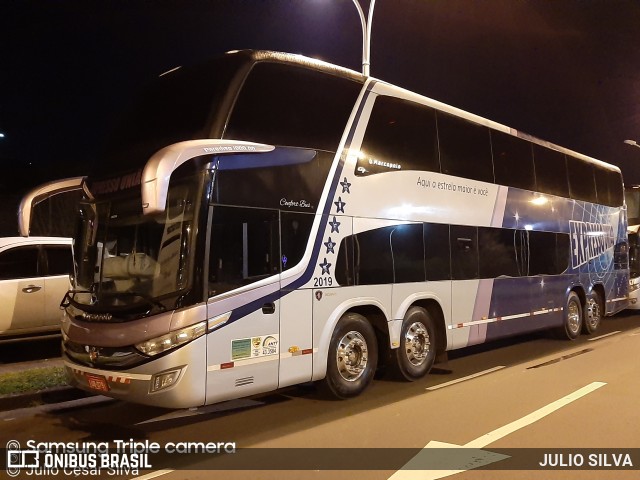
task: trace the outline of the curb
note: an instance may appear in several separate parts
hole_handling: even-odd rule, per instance
[[[0,411],[8,411],[17,409],[34,407],[39,405],[48,404],[54,404],[78,399],[93,396],[95,395],[70,386],[56,387],[35,392],[31,392],[4,396],[0,396]]]

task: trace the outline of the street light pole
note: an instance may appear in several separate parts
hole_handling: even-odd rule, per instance
[[[366,19],[362,8],[357,0],[352,0],[358,12],[361,22],[363,46],[362,47],[362,74],[367,77],[370,76],[370,54],[371,34],[373,13],[375,5],[375,0],[370,0],[368,15],[368,19]]]

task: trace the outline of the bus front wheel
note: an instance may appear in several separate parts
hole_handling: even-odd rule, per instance
[[[399,346],[395,351],[395,360],[394,364],[397,376],[403,380],[414,381],[426,375],[430,370],[434,362],[436,353],[435,330],[434,322],[428,311],[421,307],[414,306],[407,311],[402,324]]]
[[[333,333],[329,347],[326,378],[322,381],[322,389],[331,396],[340,399],[345,399],[357,396],[364,391],[371,382],[375,373],[378,358],[376,334],[372,326],[365,317],[356,313],[347,313],[339,320]]]

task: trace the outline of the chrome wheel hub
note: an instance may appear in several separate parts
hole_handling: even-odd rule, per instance
[[[430,338],[425,325],[420,322],[415,322],[410,325],[405,334],[405,352],[410,363],[415,366],[419,366],[424,363],[430,351]]]
[[[587,305],[588,311],[587,322],[589,323],[589,327],[593,330],[598,326],[601,320],[601,314],[600,307],[599,303],[592,298],[590,298]]]
[[[573,300],[568,306],[568,313],[567,311],[568,319],[568,327],[571,333],[575,334],[579,334],[581,320],[579,310],[578,304]]]
[[[366,341],[361,333],[356,331],[350,331],[342,337],[338,345],[336,356],[338,371],[343,378],[348,381],[355,381],[362,376],[366,368],[368,361],[368,349]]]

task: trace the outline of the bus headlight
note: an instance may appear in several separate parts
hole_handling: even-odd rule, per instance
[[[201,336],[206,332],[207,322],[206,321],[178,330],[174,331],[164,335],[134,345],[138,350],[147,355],[152,356],[165,352],[195,339]]]

